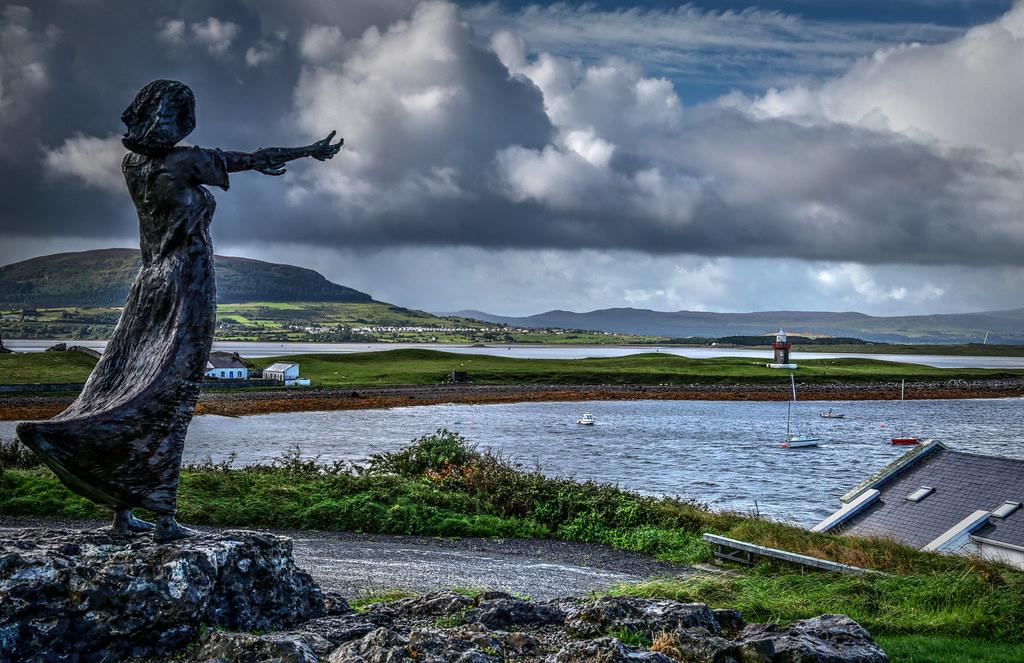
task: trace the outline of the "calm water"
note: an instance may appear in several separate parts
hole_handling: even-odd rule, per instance
[[[813,524],[836,509],[839,496],[907,450],[888,444],[888,438],[899,429],[899,404],[892,401],[797,403],[798,430],[823,437],[821,448],[787,451],[778,447],[786,429],[785,403],[707,401],[636,401],[618,402],[424,406],[376,410],[278,414],[237,418],[205,416],[195,418],[186,441],[186,460],[223,459],[234,453],[238,464],[267,462],[297,444],[306,456],[319,455],[324,460],[360,461],[373,453],[401,448],[413,438],[443,427],[460,432],[482,447],[495,449],[528,466],[538,464],[545,473],[613,483],[648,494],[677,494],[698,499],[715,507],[759,512],[805,525]],[[1024,458],[1024,399],[906,401],[904,432],[938,439],[959,450]],[[585,411],[593,413],[598,424],[589,428],[573,423]],[[843,420],[821,419],[817,412],[829,407],[848,416]],[[0,422],[0,437],[13,438],[14,422]]]
[[[735,348],[690,348],[646,346],[499,346],[477,347],[464,345],[381,343],[366,344],[350,343],[271,343],[249,342],[215,342],[213,350],[237,353],[244,357],[263,357],[293,354],[313,354],[324,353],[339,354],[412,348],[431,349],[454,353],[477,354],[526,358],[569,359],[592,357],[615,357],[648,352],[659,352],[695,358],[705,358],[731,356],[771,359],[772,351]],[[793,354],[793,360],[856,357],[906,363],[922,364],[943,368],[1024,368],[1024,357],[1016,357],[862,354],[857,355],[840,353],[799,352]],[[54,340],[4,340],[5,346],[20,352],[40,352],[60,341]],[[106,341],[63,341],[103,351]]]

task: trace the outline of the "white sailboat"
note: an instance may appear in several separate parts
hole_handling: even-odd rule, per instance
[[[788,402],[787,417],[787,430],[786,439],[780,447],[789,449],[813,447],[818,445],[820,438],[807,435],[800,435],[795,432],[795,428],[792,424],[793,405],[797,402],[794,374],[790,374],[791,379],[792,399]]]

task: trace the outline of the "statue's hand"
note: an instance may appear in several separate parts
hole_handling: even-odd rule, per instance
[[[255,170],[265,175],[278,176],[285,174],[287,172],[285,167],[281,164],[268,164],[268,165],[257,167]]]
[[[331,145],[331,141],[336,134],[336,131],[331,131],[329,135],[325,138],[312,144],[309,149],[309,156],[320,161],[324,161],[333,158],[340,150],[345,140],[339,139],[337,143]]]

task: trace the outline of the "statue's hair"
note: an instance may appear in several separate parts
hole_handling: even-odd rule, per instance
[[[150,156],[159,156],[165,154],[178,142],[187,136],[195,128],[195,100],[191,89],[183,83],[169,80],[155,80],[143,87],[132,102],[121,115],[121,119],[128,129],[121,142],[131,151]]]

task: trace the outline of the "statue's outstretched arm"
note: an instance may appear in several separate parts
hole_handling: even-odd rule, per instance
[[[235,172],[249,170],[255,170],[264,174],[277,176],[284,174],[286,170],[283,166],[286,162],[305,157],[310,157],[322,161],[333,158],[339,151],[344,141],[340,138],[337,143],[331,144],[336,132],[332,131],[327,137],[308,146],[293,148],[261,148],[251,153],[227,151],[222,152],[226,162],[228,172]]]

